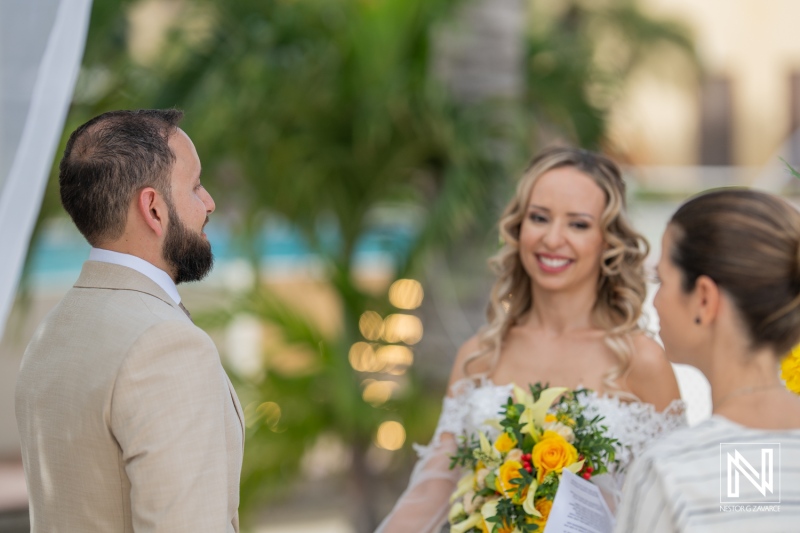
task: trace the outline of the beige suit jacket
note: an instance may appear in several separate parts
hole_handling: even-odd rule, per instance
[[[29,496],[32,532],[238,532],[239,486],[244,437],[242,410],[211,339],[195,325],[156,283],[134,270],[118,265],[87,261],[75,286],[44,320],[24,354],[16,389],[16,411]]]

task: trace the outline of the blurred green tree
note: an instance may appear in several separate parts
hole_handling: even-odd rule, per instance
[[[255,276],[253,288],[200,319],[209,327],[222,328],[244,313],[278,328],[280,347],[303,352],[307,361],[300,373],[271,368],[269,348],[264,355],[265,371],[254,376],[233,376],[247,413],[248,432],[242,481],[243,520],[277,489],[285,488],[295,477],[305,453],[323,436],[334,435],[347,446],[351,466],[347,472],[356,529],[371,532],[378,519],[374,496],[377,481],[365,464],[379,425],[387,421],[401,421],[411,440],[427,438],[441,399],[428,398],[412,375],[399,376],[407,364],[382,363],[374,351],[383,346],[404,346],[401,339],[376,335],[361,318],[370,310],[385,318],[395,312],[384,289],[376,293],[360,285],[356,274],[358,250],[368,236],[384,232],[394,280],[416,274],[430,245],[448,246],[477,226],[490,227],[499,190],[508,191],[508,168],[520,168],[519,154],[531,148],[535,125],[545,123],[578,144],[594,148],[603,142],[608,98],[597,98],[598,88],[613,92],[651,48],[667,42],[691,51],[686,33],[679,27],[643,16],[632,1],[568,2],[528,34],[523,71],[526,84],[521,100],[467,105],[454,101],[438,82],[433,65],[436,29],[446,22],[459,2],[452,0],[212,0],[185,1],[95,1],[84,67],[66,130],[71,131],[91,116],[110,109],[176,106],[188,112],[182,127],[192,136],[204,165],[204,178],[237,244],[250,260],[253,272],[261,272],[264,226],[277,217],[292,224],[323,266],[324,278],[335,291],[343,322],[337,332],[326,331],[267,289],[261,276]],[[596,62],[596,51],[608,34],[621,35],[633,52],[609,69]],[[405,390],[379,401],[364,395],[368,380],[405,383]],[[134,43],[134,23],[146,8],[152,11],[142,24],[169,28],[160,44],[157,32]],[[42,216],[47,217],[58,211],[57,184],[51,181]],[[492,119],[497,105],[512,110],[513,124]],[[498,140],[512,148],[502,157],[497,155]],[[355,347],[368,350],[373,363],[367,363]]]

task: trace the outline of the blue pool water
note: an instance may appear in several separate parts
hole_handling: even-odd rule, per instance
[[[58,221],[44,230],[33,248],[28,273],[28,282],[35,286],[59,286],[73,283],[90,251],[90,246],[69,221]],[[316,259],[300,232],[290,225],[281,223],[269,223],[262,232],[259,245],[263,265],[267,268],[272,264],[286,264],[301,265],[312,262]],[[355,261],[379,261],[395,263],[408,253],[414,238],[414,231],[402,225],[376,227],[364,235],[356,247]],[[217,223],[207,225],[206,230],[214,252],[217,268],[227,263],[245,259],[244,247],[237,244],[237,239],[225,228]],[[328,230],[321,238],[322,246],[329,251],[335,251],[339,240],[336,232]]]

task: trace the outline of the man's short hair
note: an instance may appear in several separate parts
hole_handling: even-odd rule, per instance
[[[112,111],[99,115],[78,128],[69,138],[60,164],[59,181],[62,205],[88,242],[93,245],[121,237],[125,229],[129,208],[136,194],[146,187],[152,187],[164,195],[167,202],[171,201],[170,173],[176,157],[168,144],[170,136],[176,132],[183,115],[181,110],[163,110]]]

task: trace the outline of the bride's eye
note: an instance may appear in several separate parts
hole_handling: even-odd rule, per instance
[[[529,218],[532,222],[537,223],[546,223],[547,221],[546,217],[540,214],[536,213],[530,213]]]

